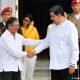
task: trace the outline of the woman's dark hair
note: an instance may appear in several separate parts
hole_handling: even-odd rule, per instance
[[[60,15],[64,16],[64,10],[61,6],[57,5],[52,7],[51,7],[49,11],[50,12],[54,12],[55,15],[62,14]]]
[[[33,18],[32,14],[26,14],[28,15],[24,16],[24,18],[28,17],[30,20],[31,22],[33,19]]]
[[[6,22],[6,29],[10,28],[9,27],[9,25],[13,24],[16,20],[17,22],[17,18],[13,17],[10,17]]]

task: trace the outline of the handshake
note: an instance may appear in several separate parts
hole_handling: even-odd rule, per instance
[[[36,55],[36,52],[34,51],[27,51],[27,57],[31,58]]]

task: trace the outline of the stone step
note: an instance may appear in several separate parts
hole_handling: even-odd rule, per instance
[[[35,69],[34,76],[34,80],[52,80],[50,78],[51,74],[49,69],[37,69],[36,71]]]
[[[49,69],[49,60],[37,60],[36,65],[36,67],[34,68],[39,69]]]
[[[50,74],[50,70],[46,70],[42,69],[39,70],[38,68],[36,71],[35,69],[34,76],[35,77],[50,77],[51,73]]]
[[[48,60],[46,61],[37,61],[36,66],[34,73],[34,80],[51,80],[51,76],[50,78],[51,74],[49,68],[49,61]]]
[[[32,80],[51,80],[51,78],[47,77],[36,77]]]

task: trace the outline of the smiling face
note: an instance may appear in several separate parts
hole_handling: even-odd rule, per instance
[[[72,7],[73,12],[75,13],[79,13],[80,11],[80,3],[76,3],[78,4],[73,4]]]

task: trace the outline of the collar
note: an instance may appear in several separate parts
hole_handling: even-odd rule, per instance
[[[60,26],[68,19],[64,18],[64,20],[60,23],[57,25],[55,26]]]
[[[25,26],[21,27],[26,30],[29,29]]]
[[[3,20],[4,27],[6,24]]]
[[[62,25],[67,19],[65,17],[64,20],[58,25]]]
[[[26,31],[31,32],[32,31],[34,26],[33,25],[29,25],[29,27],[27,29],[24,25],[22,28]]]
[[[9,30],[6,29],[5,33],[10,36],[14,38],[14,37]],[[15,36],[16,38],[16,34],[17,34],[16,32]]]
[[[79,14],[75,14],[75,18],[78,20],[80,20],[80,12]]]

